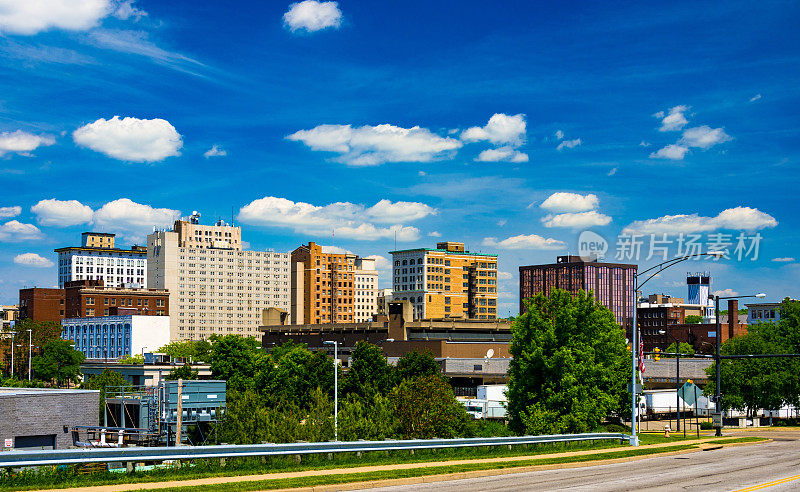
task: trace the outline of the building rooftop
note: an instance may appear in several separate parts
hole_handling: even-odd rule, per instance
[[[53,251],[58,253],[68,251],[87,251],[108,252],[131,253],[139,254],[146,257],[147,253],[146,248],[135,245],[130,249],[99,247],[89,247],[77,246],[57,248]]]
[[[68,389],[50,388],[26,388],[4,387],[0,387],[0,398],[27,396],[44,396],[54,394],[84,394],[99,393],[99,390]]]
[[[449,251],[444,249],[430,248],[414,248],[412,249],[389,251],[390,254],[409,252],[422,251],[428,251],[439,252],[449,254],[453,254],[471,256],[497,257],[497,254],[481,253],[476,253],[468,251]]]

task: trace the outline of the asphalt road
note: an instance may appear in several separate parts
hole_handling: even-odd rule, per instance
[[[774,442],[753,445],[728,447],[716,450],[694,452],[676,456],[656,457],[631,462],[557,470],[511,474],[400,487],[373,489],[387,492],[413,489],[417,491],[432,491],[473,492],[486,491],[497,492],[526,490],[533,491],[626,491],[637,490],[660,491],[690,490],[695,491],[719,491],[762,490],[777,491],[800,490],[800,433],[770,433],[764,436],[774,438]],[[775,485],[771,483],[784,479],[789,479]],[[742,435],[756,435],[753,431]]]

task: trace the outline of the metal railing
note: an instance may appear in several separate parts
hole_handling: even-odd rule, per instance
[[[626,443],[630,436],[622,433],[587,433],[582,434],[481,438],[411,440],[359,441],[276,444],[191,446],[170,447],[87,448],[59,450],[15,451],[0,452],[0,467],[12,467],[117,462],[134,462],[176,460],[270,456],[286,456],[331,453],[412,450],[497,446],[607,440],[618,440]]]

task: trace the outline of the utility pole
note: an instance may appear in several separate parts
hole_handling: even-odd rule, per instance
[[[182,430],[182,401],[183,379],[178,379],[177,385],[177,424],[175,442],[175,446],[181,446]]]

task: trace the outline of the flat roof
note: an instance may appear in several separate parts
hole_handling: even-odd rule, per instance
[[[134,253],[140,255],[146,256],[147,253],[145,249],[130,249],[114,248],[92,247],[88,247],[76,246],[74,247],[64,247],[55,249],[54,252],[60,253],[66,251],[81,251],[104,252]]]
[[[412,249],[407,249],[403,250],[389,251],[390,254],[410,252],[421,251],[442,252],[440,253],[460,255],[475,256],[498,257],[498,254],[482,253],[475,253],[467,251],[462,252],[454,251],[450,251],[442,249],[432,248],[416,248]]]
[[[44,396],[54,394],[99,394],[99,390],[70,389],[50,388],[27,388],[5,387],[0,387],[0,398],[27,396]]]
[[[88,235],[104,236],[109,237],[114,237],[115,235],[114,233],[94,232],[83,232],[81,236]]]
[[[638,264],[609,263],[597,261],[570,261],[568,262],[532,265],[522,265],[518,268],[521,270],[526,269],[539,268],[563,266],[572,266],[577,265],[596,266],[614,267],[627,268],[633,268],[638,269]]]

